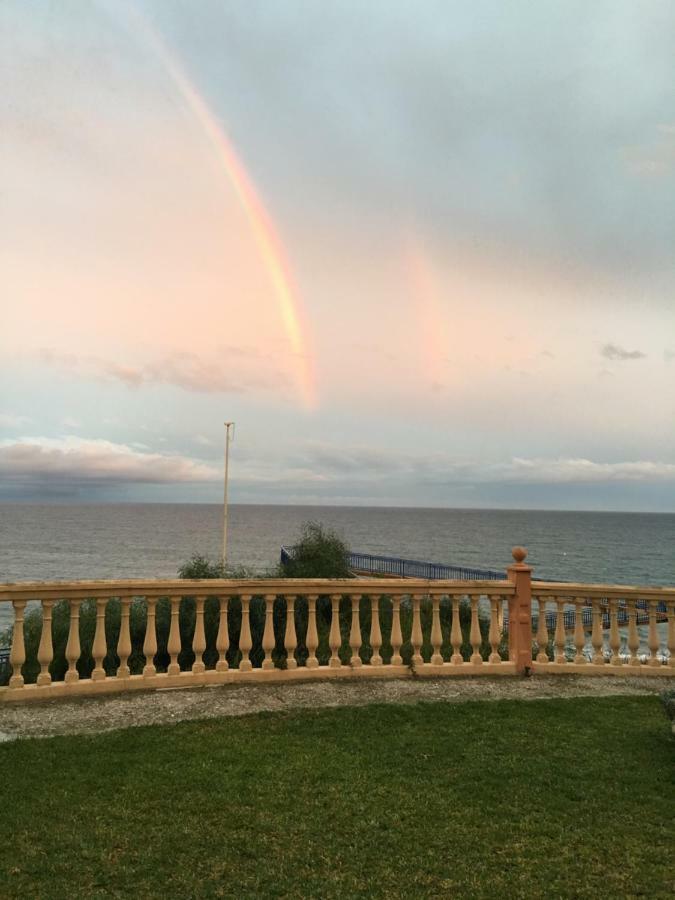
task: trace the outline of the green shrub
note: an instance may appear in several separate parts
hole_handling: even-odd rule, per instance
[[[302,527],[302,535],[299,541],[294,545],[292,555],[283,566],[283,576],[291,578],[348,578],[352,577],[348,564],[348,548],[343,540],[334,532],[318,522],[307,521]]]
[[[263,578],[278,574],[275,572],[256,573],[244,566],[232,567],[225,564],[220,560],[213,560],[199,553],[194,553],[178,570],[179,577],[186,580],[209,579],[230,579]]]

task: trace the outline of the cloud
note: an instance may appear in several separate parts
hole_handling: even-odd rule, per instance
[[[311,443],[284,458],[249,459],[238,464],[235,481],[248,484],[271,484],[278,482],[298,488],[311,482],[322,483],[326,486],[341,484],[352,487],[386,482],[388,487],[396,485],[420,486],[449,485],[468,487],[472,485],[524,484],[541,485],[635,482],[650,483],[675,483],[675,463],[644,460],[617,462],[599,462],[585,458],[514,457],[506,460],[480,461],[457,459],[444,454],[413,454],[355,446],[336,447],[319,443]]]
[[[0,413],[0,428],[21,428],[26,425],[31,424],[33,420],[29,417],[23,415],[19,415],[11,413]]]
[[[610,360],[621,361],[641,359],[646,358],[646,354],[638,350],[628,350],[618,345],[611,343],[606,343],[601,350],[601,355],[605,358]]]
[[[675,482],[675,463],[648,461],[632,461],[613,463],[596,462],[585,458],[534,459],[514,458],[508,465],[496,467],[493,473],[500,480],[533,483],[576,483],[601,482]]]
[[[60,353],[45,348],[39,352],[41,360],[69,374],[108,381],[118,381],[133,389],[146,385],[168,384],[190,392],[205,393],[243,393],[250,390],[286,389],[288,382],[286,376],[279,371],[270,369],[268,358],[257,351],[243,348],[230,347],[222,349],[222,358],[211,359],[189,352],[176,352],[168,354],[155,361],[137,366],[125,365],[97,357]]]
[[[0,441],[0,476],[8,481],[24,483],[46,482],[77,485],[148,484],[165,484],[212,481],[220,478],[220,473],[208,464],[183,456],[147,452],[125,444],[114,443],[104,440],[67,437],[63,438],[23,438],[13,441]]]
[[[232,487],[241,498],[282,497],[330,499],[341,497],[382,502],[382,498],[421,497],[442,504],[444,498],[472,496],[477,491],[489,500],[504,490],[543,490],[567,486],[605,485],[613,491],[621,485],[675,486],[675,462],[640,460],[609,463],[583,458],[514,457],[510,459],[481,461],[454,458],[446,454],[401,453],[385,449],[312,443],[292,451],[249,453],[238,459],[232,473]],[[222,469],[202,460],[183,455],[150,451],[142,446],[69,436],[58,438],[24,438],[0,441],[0,480],[4,495],[93,494],[106,489],[120,490],[133,485],[202,485],[211,492],[222,482]]]

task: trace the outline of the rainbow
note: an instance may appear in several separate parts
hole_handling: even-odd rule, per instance
[[[317,394],[315,378],[303,322],[302,305],[283,246],[273,222],[224,129],[179,62],[152,25],[138,10],[124,4],[125,11],[133,20],[134,30],[141,30],[146,41],[162,64],[184,103],[200,126],[213,148],[234,190],[240,205],[247,218],[253,236],[278,302],[282,322],[296,362],[296,379],[304,407],[311,410],[317,406]],[[118,11],[123,6],[115,4],[114,9]]]
[[[447,367],[446,363],[450,350],[442,301],[438,287],[437,278],[427,250],[414,232],[408,232],[404,237],[404,248],[403,259],[417,324],[420,331],[420,347],[423,353],[422,368],[433,385],[443,385],[447,378]]]

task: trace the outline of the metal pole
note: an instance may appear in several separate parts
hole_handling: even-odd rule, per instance
[[[229,447],[231,438],[230,433],[230,428],[234,426],[234,422],[225,422],[225,452],[224,475],[224,500],[223,523],[223,550],[222,557],[224,567],[227,563],[227,540],[228,518],[228,488],[229,466]]]

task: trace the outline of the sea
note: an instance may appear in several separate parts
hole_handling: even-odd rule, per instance
[[[337,532],[352,550],[472,567],[503,569],[510,563],[512,546],[525,546],[536,578],[600,583],[675,586],[675,514],[465,509],[258,505],[231,505],[229,509],[228,562],[260,571],[277,565],[281,546],[295,543],[307,521],[319,522]],[[33,504],[1,503],[0,508],[0,582],[128,578],[174,577],[180,565],[196,552],[218,559],[222,551],[223,508],[215,504]],[[0,602],[0,629],[12,619],[7,604]]]

